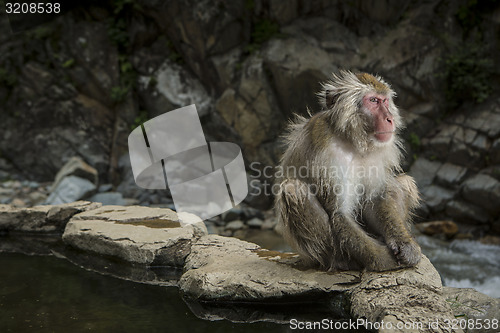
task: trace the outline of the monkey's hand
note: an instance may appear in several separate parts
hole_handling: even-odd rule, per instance
[[[421,249],[419,245],[413,240],[408,241],[398,240],[391,240],[387,242],[389,248],[393,253],[398,261],[399,264],[403,266],[414,266],[420,262],[421,258]]]

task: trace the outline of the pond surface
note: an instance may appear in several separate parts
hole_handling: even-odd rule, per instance
[[[163,287],[136,283],[102,275],[82,269],[65,260],[50,256],[29,256],[21,254],[0,253],[0,332],[158,332],[284,332],[288,331],[288,325],[264,322],[240,324],[227,321],[209,321],[197,318],[183,301],[177,287]]]

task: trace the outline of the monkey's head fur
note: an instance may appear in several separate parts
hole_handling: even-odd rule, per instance
[[[392,100],[396,95],[389,85],[380,77],[365,73],[355,73],[344,70],[337,74],[333,74],[331,80],[322,84],[322,90],[317,94],[321,105],[328,115],[331,127],[337,136],[352,144],[361,153],[389,145],[401,146],[397,134],[403,127],[398,109]]]

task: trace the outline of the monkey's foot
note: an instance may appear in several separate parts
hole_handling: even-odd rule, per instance
[[[399,264],[406,266],[414,266],[420,262],[421,258],[421,249],[419,245],[414,241],[406,242],[394,240],[388,242],[388,247],[393,253],[397,259]]]

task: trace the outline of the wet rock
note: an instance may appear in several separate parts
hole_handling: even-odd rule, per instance
[[[276,217],[271,217],[273,218],[268,218],[264,220],[264,222],[261,227],[264,230],[271,230],[275,228],[278,223],[278,221]]]
[[[45,204],[51,205],[67,203],[73,202],[81,199],[89,197],[96,189],[96,185],[88,180],[86,179],[71,175],[63,178],[58,184],[51,192],[47,199],[46,198]]]
[[[112,190],[113,186],[112,184],[101,184],[100,186],[99,184],[98,192],[100,193],[104,192],[108,192]]]
[[[451,320],[453,316],[449,305],[441,295],[442,289],[440,277],[427,258],[423,257],[421,263],[414,268],[381,273],[357,272],[352,271],[335,273],[329,273],[301,267],[297,255],[266,250],[254,244],[240,240],[213,235],[202,237],[194,243],[185,265],[185,271],[179,282],[179,287],[188,297],[200,300],[222,302],[275,302],[297,300],[341,297],[348,294],[349,307],[344,307],[344,302],[332,302],[333,312],[339,313],[347,311],[353,318],[365,318],[374,323],[381,320],[393,322],[396,327],[396,321],[413,322],[421,322],[425,325],[439,318],[441,329],[445,320]]]
[[[261,228],[264,222],[259,218],[255,217],[247,221],[246,224],[247,225],[252,228]]]
[[[443,234],[448,238],[452,238],[456,234],[458,233],[458,226],[452,221],[433,221],[427,222],[419,223],[415,225],[418,230],[423,233],[431,236]]]
[[[483,208],[489,212],[496,215],[496,214],[500,213],[500,182],[494,178],[483,174],[477,174],[463,183],[462,193],[464,198],[468,201],[478,206]]]
[[[234,220],[236,221],[229,222],[225,227],[226,230],[230,230],[233,231],[241,229],[245,226],[243,221],[239,220]]]
[[[355,318],[363,318],[372,323],[384,321],[387,325],[392,324],[392,329],[386,331],[395,332],[405,332],[412,331],[404,327],[409,323],[419,323],[424,329],[414,331],[435,332],[463,332],[458,328],[450,330],[447,322],[455,318],[450,305],[442,295],[441,277],[425,256],[415,268],[382,273],[370,272],[363,274],[361,281],[350,290],[350,302],[351,316]],[[434,325],[431,330],[426,328]]]
[[[272,39],[263,51],[263,55],[264,61],[272,79],[273,87],[276,92],[279,103],[284,113],[291,117],[293,110],[304,113],[307,106],[314,110],[318,109],[317,99],[315,93],[320,90],[320,82],[326,81],[332,73],[337,71],[337,67],[332,62],[331,56],[324,50],[316,45],[313,39],[307,40],[296,38],[289,38],[285,39]]]
[[[426,187],[421,190],[423,200],[426,204],[432,211],[437,212],[442,211],[445,207],[448,201],[454,197],[455,193],[451,191],[436,185],[431,185]]]
[[[457,318],[458,323],[463,325],[467,320],[471,320],[475,323],[481,323],[481,325],[474,325],[468,326],[467,332],[478,332],[485,333],[489,332],[493,333],[498,331],[498,327],[494,328],[491,326],[487,329],[485,324],[487,322],[491,323],[499,318],[500,318],[500,300],[490,297],[470,288],[461,288],[443,287],[443,295],[450,304],[454,314]]]
[[[56,176],[52,185],[51,192],[57,187],[58,187],[63,178],[70,176],[75,176],[84,179],[88,180],[91,184],[97,184],[98,180],[98,175],[97,170],[89,165],[79,157],[71,157],[59,171]]]
[[[467,169],[463,167],[449,163],[444,163],[439,169],[436,175],[436,180],[435,178],[436,183],[453,188],[458,186],[463,180],[467,173]]]
[[[486,224],[490,218],[488,214],[484,210],[477,206],[463,201],[457,200],[453,200],[448,202],[445,210],[447,215],[457,221],[469,224]]]
[[[223,213],[222,214],[221,216],[223,221],[228,222],[236,220],[241,218],[242,212],[241,208],[233,208]]]
[[[100,204],[83,201],[78,201],[67,204],[55,205],[49,205],[37,206],[30,208],[16,208],[9,205],[0,205],[0,229],[10,231],[41,232],[62,232],[70,218],[75,214],[100,207]]]
[[[125,207],[119,206],[103,206],[103,207],[75,215],[67,225],[63,235],[63,241],[67,244],[78,249],[107,256],[115,257],[131,263],[166,266],[183,266],[185,258],[190,251],[191,244],[196,238],[207,234],[207,229],[201,220],[192,214],[182,213],[178,214],[171,210],[167,209],[136,206]]]
[[[123,197],[121,193],[117,192],[107,192],[105,193],[98,193],[89,198],[89,201],[102,203],[100,204],[104,205],[120,205],[125,206],[126,202]]]
[[[412,166],[408,174],[414,178],[419,188],[423,188],[423,187],[431,185],[437,172],[441,166],[441,163],[437,162],[430,161],[424,158],[419,158]]]
[[[213,105],[212,99],[198,79],[179,65],[167,59],[160,67],[157,71],[150,76],[139,77],[141,93],[144,99],[150,99],[157,100],[160,94],[168,103],[159,103],[153,104],[148,100],[149,105],[156,107],[151,111],[153,116],[159,115],[177,108],[192,104],[196,104],[197,109],[200,116],[206,115],[210,112]],[[150,83],[154,79],[155,84]]]
[[[302,271],[292,266],[298,262],[298,257],[294,254],[287,254],[261,249],[258,245],[236,239],[214,235],[209,235],[201,238],[193,244],[191,252],[186,261],[185,272],[179,283],[180,288],[190,296],[203,300],[234,300],[246,301],[271,299],[286,296],[297,296],[312,292],[325,292],[346,290],[349,284],[359,282],[359,273],[349,272],[334,275],[314,270]]]
[[[492,163],[496,164],[500,164],[500,138],[499,138],[494,141],[493,141],[491,149],[491,155]]]
[[[479,241],[483,244],[489,244],[496,245],[500,246],[500,237],[491,235],[489,235],[482,237]]]

